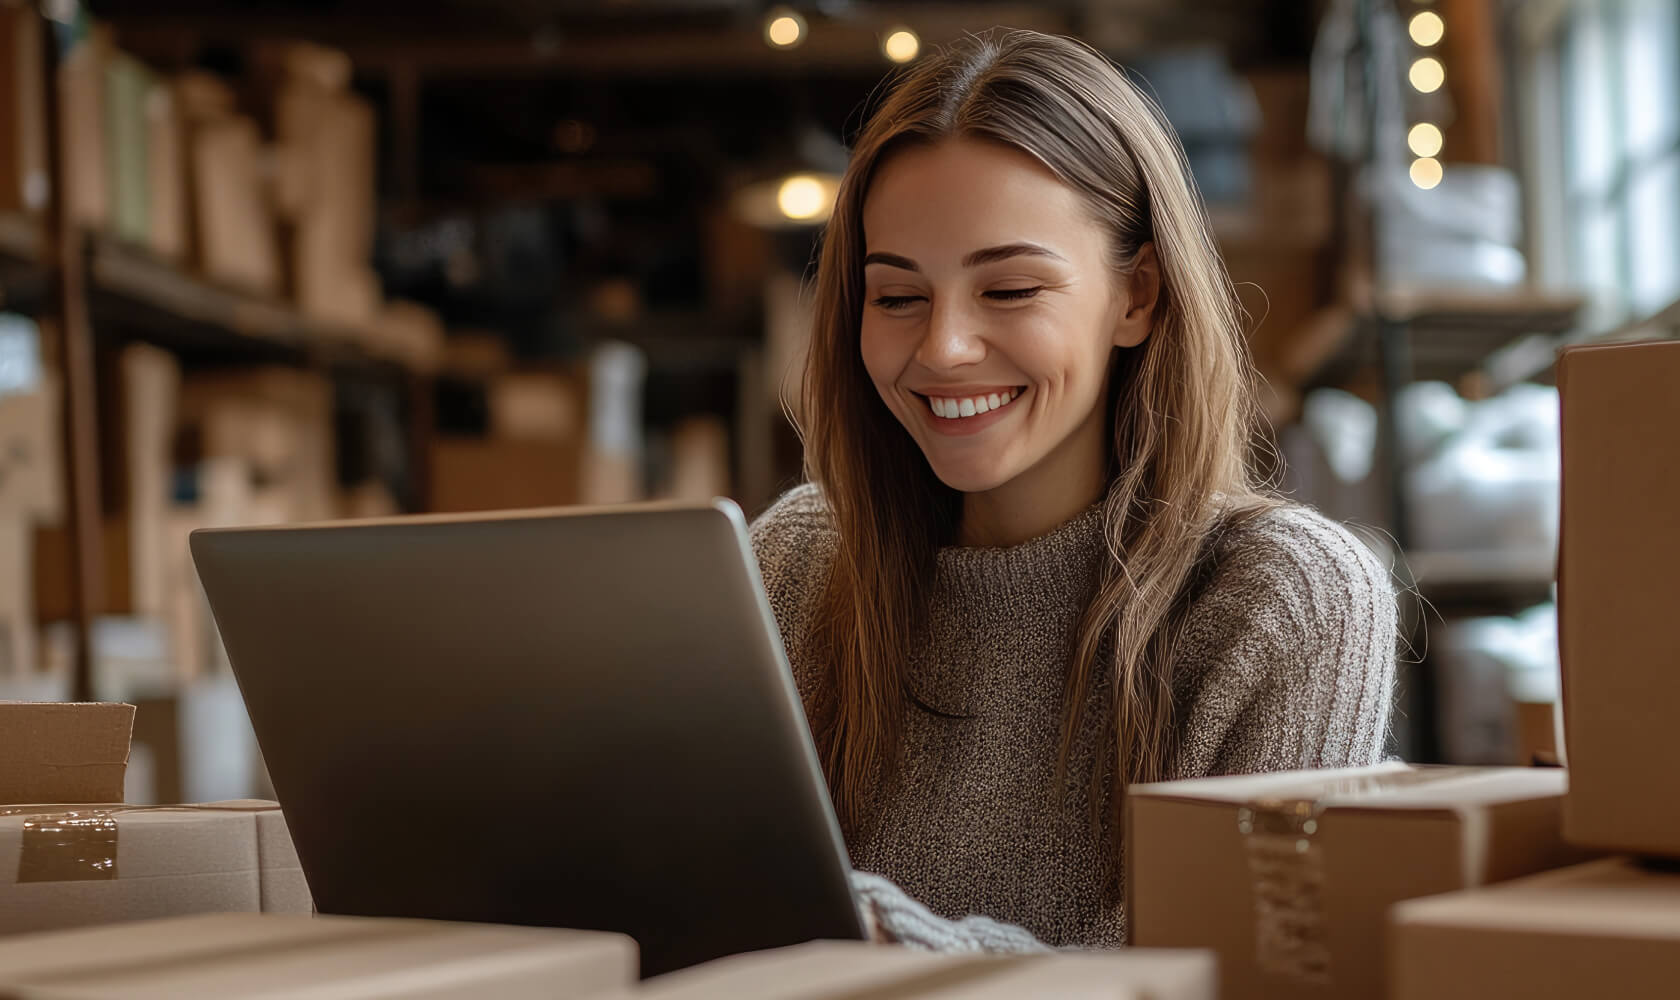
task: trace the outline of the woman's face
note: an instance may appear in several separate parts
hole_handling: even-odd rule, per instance
[[[1136,272],[1149,271],[1140,295],[1138,278],[1121,282],[1108,264],[1106,235],[1077,194],[1035,159],[1009,147],[971,139],[954,139],[898,152],[879,168],[864,202],[866,296],[861,329],[861,357],[880,396],[920,447],[940,481],[963,493],[986,493],[1026,477],[1075,488],[1101,474],[1108,447],[1103,407],[1113,347],[1137,345],[1147,336],[1156,280],[1152,253],[1142,254]]]

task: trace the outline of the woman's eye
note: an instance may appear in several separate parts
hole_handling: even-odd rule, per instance
[[[1030,298],[1042,290],[1043,286],[1032,286],[1023,288],[990,290],[984,293],[985,297],[995,300],[1014,300]]]
[[[897,296],[883,295],[873,300],[871,304],[877,307],[888,310],[897,310],[906,308],[916,302],[925,300],[923,296]]]

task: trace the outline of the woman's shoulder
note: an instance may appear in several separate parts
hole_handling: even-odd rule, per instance
[[[1214,581],[1230,586],[1253,584],[1281,593],[1357,594],[1367,592],[1392,594],[1391,572],[1374,550],[1345,526],[1302,504],[1285,503],[1231,518],[1213,540]]]
[[[1197,600],[1191,628],[1210,642],[1223,643],[1242,633],[1306,653],[1325,642],[1355,638],[1350,632],[1371,632],[1373,646],[1393,647],[1397,616],[1396,597],[1391,571],[1373,549],[1346,527],[1305,506],[1286,503],[1230,518],[1212,540],[1208,572]]]
[[[813,609],[824,585],[837,543],[830,513],[819,487],[807,482],[788,491],[754,520],[748,532],[763,584],[797,675],[801,675],[804,638],[809,629]]]
[[[762,563],[767,557],[780,561],[790,557],[799,558],[814,554],[815,549],[833,550],[834,530],[827,504],[819,487],[813,483],[803,483],[787,491],[760,514],[751,524],[749,532],[755,553]]]

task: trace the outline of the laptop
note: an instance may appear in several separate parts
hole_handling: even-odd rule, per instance
[[[197,531],[190,547],[319,912],[596,929],[628,933],[640,944],[644,977],[731,954],[816,940],[864,937],[841,836],[738,507],[722,499],[706,505],[636,505]]]

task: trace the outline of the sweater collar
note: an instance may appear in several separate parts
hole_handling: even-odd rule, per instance
[[[1074,609],[1082,610],[1089,600],[1107,547],[1103,537],[1103,506],[1097,503],[1044,535],[1014,545],[994,547],[952,546],[941,548],[937,555],[937,582],[941,602],[954,601],[969,607],[1005,607],[1012,613]]]

